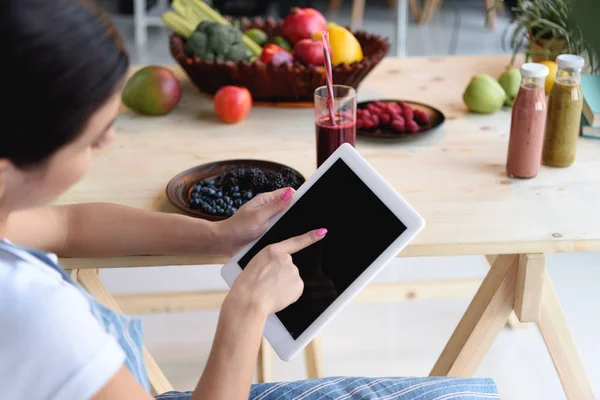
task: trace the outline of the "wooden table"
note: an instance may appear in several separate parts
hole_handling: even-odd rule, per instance
[[[596,211],[600,200],[600,141],[580,140],[576,164],[567,169],[542,168],[537,178],[530,180],[513,180],[506,177],[505,168],[510,116],[509,110],[486,116],[467,114],[460,96],[472,75],[483,72],[497,77],[510,60],[508,56],[385,59],[366,80],[359,90],[360,99],[387,98],[413,99],[434,105],[446,113],[447,121],[442,128],[422,138],[411,141],[386,141],[357,139],[357,148],[372,164],[427,220],[427,228],[401,255],[410,256],[484,255],[491,262],[491,269],[432,371],[433,375],[472,375],[513,310],[522,322],[537,322],[569,399],[593,399],[593,394],[545,267],[544,253],[600,251],[600,214]],[[278,161],[292,166],[307,176],[315,170],[315,147],[312,109],[254,107],[248,120],[238,125],[221,124],[216,118],[209,100],[195,91],[179,69],[175,68],[184,82],[184,95],[179,107],[167,117],[147,118],[124,111],[116,122],[117,138],[113,148],[97,156],[88,177],[60,199],[61,203],[109,201],[150,210],[174,211],[165,198],[164,188],[170,178],[180,171],[205,162],[243,157]],[[160,265],[219,264],[223,259],[198,256],[144,256],[100,260],[78,259],[63,260],[67,267],[80,269]]]

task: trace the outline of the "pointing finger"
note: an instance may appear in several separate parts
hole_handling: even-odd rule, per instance
[[[279,250],[289,254],[293,254],[321,240],[327,233],[327,229],[323,228],[311,231],[299,236],[293,237],[281,242],[276,245]]]

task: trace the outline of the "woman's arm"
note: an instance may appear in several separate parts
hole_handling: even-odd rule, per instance
[[[228,297],[222,307],[213,344],[207,364],[194,393],[190,400],[203,400],[208,399],[223,400],[248,399],[258,352],[267,315],[257,308],[251,306],[246,302],[236,301]]]
[[[189,254],[194,253],[218,255],[224,255],[226,251],[215,224],[204,220],[168,213],[151,212],[114,204],[98,203],[91,203],[64,206],[48,207],[11,214],[8,224],[8,238],[18,243],[57,254],[63,257],[105,257],[131,255],[164,254]]]
[[[257,254],[244,269],[237,279],[222,306],[214,341],[208,361],[191,400],[248,400],[257,355],[265,322],[268,315],[279,311],[298,300],[303,291],[304,285],[300,277],[298,269],[293,263],[291,255],[323,239],[327,229],[318,229],[267,247]],[[132,375],[123,367],[92,400],[144,400],[149,397],[140,390]]]
[[[274,192],[261,194],[246,204],[232,217],[222,222],[214,223],[199,219],[176,214],[145,211],[115,204],[103,203],[92,203],[39,208],[11,214],[8,223],[8,238],[19,244],[51,252],[63,257],[106,257],[136,255],[181,254],[231,255],[251,241],[257,238],[265,231],[269,221],[288,206],[293,193],[293,189],[282,189]]]

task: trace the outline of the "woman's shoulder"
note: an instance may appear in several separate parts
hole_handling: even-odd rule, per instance
[[[37,298],[47,298],[48,294],[65,292],[68,293],[74,288],[62,279],[60,273],[33,257],[28,257],[26,251],[15,246],[8,251],[4,249],[0,249],[0,298],[6,301],[0,301],[0,307],[9,304],[14,304],[22,300],[33,300]],[[12,300],[8,304],[6,300]]]
[[[42,328],[42,324],[49,323],[53,320],[57,320],[58,314],[66,312],[71,314],[74,318],[82,314],[89,314],[89,304],[87,299],[80,293],[78,289],[64,280],[59,272],[44,264],[33,257],[29,258],[20,253],[18,248],[7,251],[0,249],[0,326],[8,326],[18,321],[20,327],[31,329]]]
[[[120,368],[125,358],[123,351],[115,340],[98,322],[92,313],[88,299],[73,285],[63,279],[60,273],[51,267],[10,249],[6,251],[0,250],[0,328],[0,386],[9,391],[6,398],[23,398],[26,392],[29,399],[64,398],[90,398]]]

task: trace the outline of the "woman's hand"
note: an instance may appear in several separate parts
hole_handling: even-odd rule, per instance
[[[244,246],[259,237],[266,231],[269,221],[278,214],[282,212],[287,208],[294,193],[294,190],[290,188],[285,188],[272,192],[264,193],[257,196],[242,207],[230,218],[221,222],[215,223],[222,247],[221,252],[227,255],[232,256]]]
[[[230,302],[236,302],[238,307],[242,309],[249,309],[258,311],[260,315],[266,316],[279,311],[298,300],[303,291],[304,285],[297,268],[293,263],[291,255],[321,240],[327,233],[327,229],[321,228],[293,238],[268,246],[259,252],[248,264],[236,280],[228,297]]]

